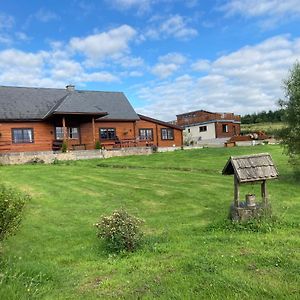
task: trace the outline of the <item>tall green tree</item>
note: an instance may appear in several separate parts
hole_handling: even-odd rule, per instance
[[[285,109],[284,120],[287,126],[282,130],[280,135],[283,143],[291,160],[290,160],[296,168],[297,172],[300,172],[300,63],[296,62],[290,71],[288,78],[284,82],[285,100],[280,100],[280,105]]]

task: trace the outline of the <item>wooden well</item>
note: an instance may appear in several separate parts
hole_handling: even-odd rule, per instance
[[[264,210],[269,210],[270,208],[266,184],[267,180],[278,178],[278,172],[270,154],[266,153],[262,153],[260,154],[234,157],[230,157],[225,166],[222,172],[223,175],[234,175],[234,198],[233,203],[231,206],[230,215],[233,220],[247,220],[260,214]],[[256,199],[246,199],[245,203],[240,200],[240,186],[243,184],[250,184],[256,183],[261,185],[261,202],[256,203]]]

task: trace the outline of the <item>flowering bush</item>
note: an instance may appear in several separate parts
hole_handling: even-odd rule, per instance
[[[0,242],[9,235],[14,233],[14,232],[18,227],[21,221],[22,217],[22,211],[26,201],[29,197],[23,194],[19,193],[12,189],[4,186],[0,184]]]
[[[112,251],[117,252],[126,251],[133,252],[140,244],[142,240],[143,234],[139,226],[144,222],[140,219],[128,214],[125,210],[116,210],[109,216],[102,216],[99,222],[95,225],[98,229],[98,236],[106,242],[108,248]]]

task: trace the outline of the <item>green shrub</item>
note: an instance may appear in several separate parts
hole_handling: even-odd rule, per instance
[[[60,164],[60,161],[55,157],[53,161],[52,160],[52,164],[57,165],[55,164]]]
[[[153,153],[157,153],[158,151],[158,147],[156,145],[152,145],[151,148]]]
[[[142,241],[143,233],[140,226],[144,221],[134,216],[130,215],[124,210],[116,210],[109,216],[102,216],[99,222],[95,225],[98,229],[98,237],[104,240],[109,250],[115,252],[119,252],[126,251],[131,252],[135,251]]]
[[[65,142],[63,142],[62,145],[61,149],[62,153],[66,153],[68,149],[67,143]]]
[[[26,202],[29,198],[29,196],[23,194],[15,191],[14,189],[3,186],[5,185],[0,185],[0,242],[8,236],[14,233],[19,226],[22,218],[22,214],[23,208]]]
[[[26,162],[26,164],[44,164],[45,162],[44,160],[38,157],[35,157]]]
[[[95,149],[98,150],[102,149],[102,146],[99,140],[97,140],[95,144]]]

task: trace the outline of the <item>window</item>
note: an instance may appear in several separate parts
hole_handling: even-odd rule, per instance
[[[200,126],[199,128],[199,132],[206,132],[207,130],[207,126]]]
[[[34,142],[33,129],[31,128],[16,128],[12,129],[12,139],[13,143],[32,143]]]
[[[223,124],[222,127],[223,134],[224,133],[228,133],[228,125],[227,124]]]
[[[115,128],[100,128],[100,138],[103,139],[116,139],[116,132]]]
[[[190,133],[190,128],[187,129],[188,133]]]
[[[79,137],[79,129],[76,127],[72,127],[68,128],[68,134],[70,139],[78,139]]]
[[[67,130],[68,134],[68,138],[73,139],[78,139],[79,137],[79,128],[75,127],[68,127]],[[55,127],[55,136],[56,140],[63,140],[64,136],[64,128],[62,127]]]
[[[63,132],[63,127],[55,127],[55,139],[58,140],[63,140],[64,135]]]
[[[161,131],[161,139],[164,140],[173,140],[174,138],[174,130],[171,128],[162,128]]]
[[[153,140],[153,129],[139,129],[139,134],[140,140]]]

